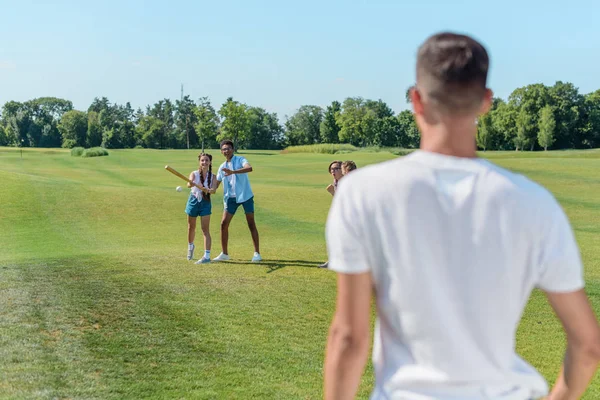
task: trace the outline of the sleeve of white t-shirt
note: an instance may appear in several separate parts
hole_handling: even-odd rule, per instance
[[[363,224],[365,213],[361,191],[356,190],[357,184],[350,180],[349,176],[344,183],[339,185],[333,200],[328,217],[326,227],[326,237],[328,253],[328,268],[337,272],[352,274],[363,273],[371,270],[365,238],[365,228]]]
[[[541,243],[539,270],[539,276],[537,287],[548,292],[570,292],[582,289],[585,285],[583,274],[583,267],[579,250],[573,231],[566,215],[557,201],[553,197],[551,205],[542,216],[545,221],[545,229],[539,233],[545,238]]]
[[[216,177],[219,182],[221,182],[223,179],[223,170],[222,172],[223,166],[220,166],[217,172]]]

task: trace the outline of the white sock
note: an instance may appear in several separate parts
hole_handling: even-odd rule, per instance
[[[210,252],[212,251],[208,250],[205,250],[205,255],[204,253],[205,258],[210,258]]]
[[[194,247],[194,243],[189,243],[188,245],[188,249],[192,249]]]

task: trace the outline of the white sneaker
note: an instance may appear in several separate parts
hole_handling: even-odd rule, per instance
[[[258,262],[262,261],[262,259],[261,255],[257,252],[255,252],[253,256],[251,261],[254,262]]]
[[[192,245],[191,248],[188,244],[188,247],[187,260],[192,260],[193,258],[194,251],[195,247],[195,245]]]
[[[210,258],[208,258],[204,256],[199,260],[195,262],[195,264],[199,264],[210,263],[211,262]]]
[[[213,258],[213,261],[226,261],[230,260],[230,256],[221,252],[217,257]]]

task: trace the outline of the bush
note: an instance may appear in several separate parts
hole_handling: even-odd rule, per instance
[[[390,152],[391,153],[398,156],[404,156],[409,154],[415,150],[407,149],[391,149]]]
[[[82,155],[85,150],[83,147],[75,147],[71,149],[71,156],[78,157],[82,156]]]
[[[104,148],[100,147],[96,147],[88,149],[87,149],[83,152],[82,157],[90,157],[107,156],[109,155],[108,151]]]
[[[394,147],[382,147],[373,146],[369,147],[362,148],[358,151],[365,152],[388,152],[394,155],[401,156],[407,155],[414,151],[413,149],[409,149]]]
[[[388,152],[395,155],[400,156],[406,155],[413,151],[412,149],[407,149],[392,147],[385,147],[373,146],[358,148],[349,144],[316,144],[314,145],[290,146],[283,150],[282,153],[310,153],[333,154],[346,154],[354,152],[366,152],[370,153],[375,152]]]
[[[284,153],[310,153],[331,154],[335,154],[339,152],[349,153],[358,150],[355,146],[348,144],[316,144],[312,145],[290,146],[281,151]]]

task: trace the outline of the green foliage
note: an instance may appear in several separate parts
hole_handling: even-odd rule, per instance
[[[63,115],[58,125],[58,129],[62,136],[63,142],[62,147],[67,148],[71,148],[75,146],[84,146],[86,143],[86,138],[88,127],[88,118],[85,112],[74,110],[70,110]]]
[[[583,105],[582,116],[581,139],[582,147],[591,148],[596,146],[600,147],[600,89],[585,96],[584,107]]]
[[[556,144],[558,148],[582,148],[582,132],[581,132],[583,120],[582,116],[585,106],[585,97],[578,93],[578,89],[571,83],[566,83],[559,81],[553,86],[548,89],[550,98],[547,104],[553,106],[554,117],[556,124],[554,135]]]
[[[418,148],[420,143],[420,133],[416,124],[412,111],[408,110],[404,110],[399,113],[397,117],[399,125],[399,129],[402,133],[398,141],[397,145],[404,148]]]
[[[6,146],[9,144],[8,137],[6,134],[6,131],[4,127],[1,123],[0,126],[0,146]]]
[[[8,101],[3,107],[2,112],[2,116],[5,126],[5,132],[9,144],[16,146],[23,146],[28,147],[36,144],[31,142],[31,137],[29,136],[30,128],[33,122],[30,109],[23,103]]]
[[[406,135],[402,130],[399,119],[394,116],[388,116],[382,119],[378,119],[377,123],[378,125],[376,134],[374,144],[385,147],[394,146],[401,146],[404,142],[408,142],[401,139]]]
[[[93,148],[87,149],[82,153],[81,157],[91,157],[108,156],[109,152],[104,148],[100,147],[97,147]]]
[[[174,120],[175,107],[169,99],[163,99],[154,104],[153,107],[147,106],[146,118],[149,120],[139,122],[137,129],[137,135],[141,141],[146,147],[155,148],[178,148],[177,137],[175,129],[175,118]],[[149,129],[143,129],[144,126]]]
[[[546,106],[540,110],[538,141],[540,146],[546,151],[548,147],[552,146],[555,141],[555,130],[556,124],[553,110],[551,106]]]
[[[476,139],[478,147],[484,150],[491,149],[496,135],[492,120],[492,116],[491,111],[481,116],[478,120],[478,126],[477,135]]]
[[[517,129],[516,125],[517,109],[513,106],[500,99],[495,99],[493,108],[490,112],[492,120],[493,130],[498,133],[496,138],[497,140],[492,149],[495,150],[508,150],[516,148],[516,143]]]
[[[177,142],[174,147],[175,148],[185,147],[186,148],[195,148],[199,146],[198,136],[196,132],[195,126],[197,122],[197,117],[195,112],[196,108],[196,105],[190,97],[186,95],[182,100],[176,100],[175,120],[177,135]]]
[[[376,101],[372,100],[365,100],[365,106],[367,109],[372,111],[377,119],[383,119],[389,117],[393,117],[394,113],[392,109],[383,101],[380,99]]]
[[[86,140],[86,146],[91,148],[100,146],[102,142],[102,128],[99,121],[99,117],[98,112],[92,110],[88,112],[88,124]]]
[[[336,117],[341,111],[341,104],[337,101],[333,101],[330,106],[328,106],[323,116],[320,127],[320,136],[321,142],[326,143],[339,143],[339,135],[340,127],[336,121]]]
[[[516,120],[517,134],[515,140],[516,150],[523,150],[528,149],[533,150],[535,142],[531,133],[535,131],[535,124],[533,119],[529,112],[525,108],[521,108],[517,116]]]
[[[247,105],[234,100],[230,96],[219,110],[219,113],[223,120],[222,119],[221,129],[217,139],[219,141],[226,139],[232,140],[236,149],[244,148],[250,134],[251,126]]]
[[[283,133],[283,129],[279,123],[275,113],[269,113],[264,109],[256,107],[252,107],[247,110],[250,123],[250,130],[246,145],[246,149],[280,149],[284,140]]]
[[[216,147],[217,143],[217,138],[220,121],[218,115],[207,97],[201,97],[197,106],[193,111],[195,116],[196,125],[195,126],[195,134],[196,132],[198,142],[201,146],[209,148]]]
[[[73,147],[70,152],[71,156],[76,157],[81,157],[85,150],[83,147]]]
[[[111,108],[108,98],[104,97],[100,99],[96,97],[92,102],[87,111],[89,112],[93,111],[99,114],[101,111],[109,109]]]
[[[323,119],[323,111],[320,107],[313,105],[302,105],[295,114],[285,122],[286,134],[285,141],[288,146],[317,144],[321,141],[321,134],[320,130]]]
[[[137,134],[142,144],[148,148],[163,148],[165,142],[166,130],[165,123],[161,120],[152,116],[145,116],[140,119],[137,128]]]
[[[290,153],[306,153],[329,154],[346,154],[355,152],[366,153],[371,153],[388,152],[397,155],[406,155],[413,151],[412,149],[407,149],[395,147],[376,146],[362,147],[358,147],[347,144],[329,144],[324,143],[320,144],[310,145],[290,146],[281,151],[283,154]]]
[[[364,132],[365,124],[362,123],[367,113],[364,100],[359,97],[354,98],[347,98],[342,105],[342,111],[337,115],[336,120],[337,123],[340,127],[339,138],[341,142],[349,143],[355,146],[367,145]]]
[[[281,153],[308,153],[331,154],[335,154],[341,152],[353,152],[359,149],[354,146],[347,144],[316,144],[314,145],[309,145],[289,146],[284,149]]]
[[[409,154],[415,150],[409,149],[390,149],[389,152],[395,155],[400,156],[404,156]]]
[[[336,121],[340,128],[339,135],[340,142],[348,142],[357,146],[401,146],[403,142],[401,138],[403,132],[402,131],[399,120],[395,119],[393,112],[386,103],[381,100],[376,101],[358,97],[354,98],[348,98],[343,102],[341,112],[336,114]]]
[[[419,146],[420,134],[411,110],[403,110],[395,114],[385,102],[357,97],[346,98],[342,103],[334,101],[324,110],[315,105],[303,105],[281,126],[276,114],[228,98],[217,113],[207,97],[200,98],[197,105],[188,95],[174,103],[166,98],[135,112],[129,103],[123,105],[113,104],[105,97],[94,99],[87,111],[87,126],[83,135],[83,125],[79,119],[74,124],[72,116],[81,112],[73,110],[71,101],[54,98],[39,98],[21,103],[13,101],[5,103],[0,114],[0,144],[27,147],[68,147],[77,146],[115,148],[132,148],[138,146],[153,148],[186,148],[215,147],[221,139],[230,138],[240,149],[279,149],[285,146],[306,145],[324,143],[345,143],[360,147],[382,147],[415,148]],[[552,107],[555,123],[552,149],[583,148],[600,147],[600,90],[583,96],[573,84],[559,81],[552,86],[534,84],[515,89],[505,101],[494,97],[491,111],[478,121],[477,143],[480,149],[493,150],[536,150],[541,148],[538,137],[541,111],[546,106]],[[408,89],[405,98],[410,102]]]

